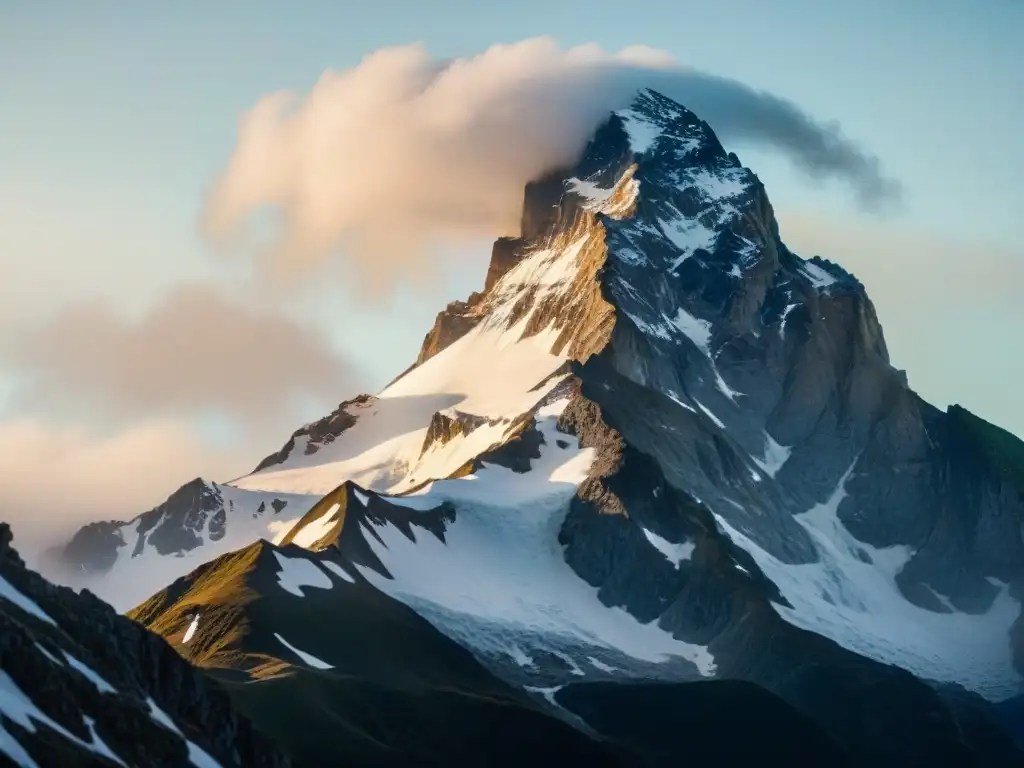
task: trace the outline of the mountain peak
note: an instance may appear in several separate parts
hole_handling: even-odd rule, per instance
[[[702,151],[725,154],[723,149],[711,127],[683,105],[651,89],[642,89],[627,108],[613,113],[621,122],[627,134],[632,152],[637,155],[651,152],[667,141],[685,148],[687,154]]]

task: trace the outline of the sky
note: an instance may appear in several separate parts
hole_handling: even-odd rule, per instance
[[[161,4],[0,1],[0,504],[1,516],[45,522],[49,529],[147,510],[193,475],[225,480],[248,470],[299,426],[360,391],[375,391],[408,365],[439,308],[481,286],[491,240],[509,214],[507,199],[537,156],[537,142],[515,145],[524,162],[484,168],[494,183],[471,227],[457,217],[431,223],[424,215],[423,187],[410,186],[403,197],[366,185],[371,159],[385,169],[385,159],[352,150],[372,127],[352,125],[347,148],[315,128],[360,113],[351,100],[374,101],[378,79],[321,78],[325,71],[346,72],[380,49],[420,42],[431,57],[474,57],[495,45],[545,36],[562,49],[591,44],[611,53],[635,45],[644,65],[659,66],[663,53],[682,65],[787,100],[818,125],[833,126],[901,188],[901,196],[867,207],[844,178],[810,179],[794,156],[768,140],[736,131],[735,151],[765,182],[787,244],[801,255],[821,254],[846,266],[865,283],[881,317],[894,364],[908,371],[911,386],[940,408],[955,402],[1024,436],[1024,403],[1018,395],[1024,357],[1015,353],[1024,323],[1024,251],[1015,222],[1024,204],[1024,64],[1017,50],[1024,27],[1024,4],[1011,0],[869,0],[856,4],[810,0],[577,1],[391,0],[352,6],[338,2],[192,1]],[[210,237],[210,223],[255,214],[256,230],[275,221],[266,204],[302,194],[296,238],[260,260]],[[283,90],[298,94],[289,110],[312,117],[287,134],[288,162],[304,162],[302,174],[282,175],[280,156],[264,152],[247,164],[239,130],[280,139],[284,118],[250,118]],[[441,197],[449,212],[465,205],[468,185],[482,183],[473,155],[456,145],[417,165],[418,173],[450,177]],[[508,107],[500,69],[449,86],[449,104],[465,101],[467,126],[492,112],[473,111],[487,96]],[[516,65],[539,81],[563,65],[542,47],[525,49],[531,58]],[[266,194],[239,201],[229,182],[258,178]],[[393,130],[378,145],[407,158],[409,135]],[[557,102],[540,129],[558,131]],[[410,64],[412,77],[430,67],[428,59]],[[323,208],[343,200],[349,218]],[[316,245],[338,246],[326,258]]]

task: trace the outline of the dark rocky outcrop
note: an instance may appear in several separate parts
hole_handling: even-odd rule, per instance
[[[376,398],[367,394],[361,394],[354,398],[344,401],[330,414],[295,431],[282,448],[264,458],[253,471],[255,473],[282,463],[291,456],[297,441],[302,438],[306,438],[303,451],[305,455],[313,455],[322,447],[331,443],[357,422],[359,410],[371,407]]]
[[[483,426],[496,426],[502,423],[502,419],[493,419],[466,413],[453,409],[447,412],[435,412],[431,417],[423,443],[421,453],[425,453],[433,447],[446,445],[453,440],[467,435]]]
[[[434,325],[426,335],[421,346],[421,350],[414,365],[405,371],[403,375],[437,354],[465,335],[479,323],[483,316],[480,310],[483,295],[475,292],[466,302],[458,301],[452,302],[436,316]]]
[[[225,498],[224,489],[216,483],[195,478],[176,490],[161,504],[127,521],[105,521],[89,524],[78,530],[66,544],[46,551],[41,565],[47,573],[57,579],[77,583],[102,576],[111,570],[120,557],[134,558],[152,552],[159,556],[178,556],[202,546],[207,542],[219,542],[226,536],[232,520],[236,520],[238,515],[252,513],[253,518],[268,512],[267,501],[273,514],[277,514],[287,507],[287,500],[268,495],[270,499],[257,501],[258,493],[246,499],[253,502],[253,507],[235,510],[235,501]]]
[[[211,536],[222,536],[226,519],[222,496],[216,486],[196,477],[171,494],[166,501],[128,522],[122,521],[100,522],[87,525],[78,531],[65,546],[50,553],[49,560],[60,568],[91,575],[105,573],[114,565],[122,548],[127,547],[133,555],[138,555],[144,543],[148,543],[162,555],[186,552],[202,544],[202,532],[211,525]],[[130,542],[124,534],[130,529],[136,536]],[[138,524],[133,528],[129,528],[129,522]]]
[[[15,764],[49,766],[112,766],[117,764],[177,768],[189,763],[190,750],[200,749],[224,766],[283,768],[291,764],[288,756],[232,709],[229,699],[210,678],[180,657],[165,640],[118,613],[87,591],[78,594],[67,588],[55,586],[26,568],[11,546],[11,533],[7,524],[0,524],[0,667],[4,692],[0,713],[1,751]]]

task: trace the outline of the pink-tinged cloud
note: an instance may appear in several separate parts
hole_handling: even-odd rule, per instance
[[[285,275],[313,266],[339,252],[350,255],[362,278],[362,291],[383,291],[416,268],[432,244],[518,233],[523,186],[546,171],[573,162],[598,124],[612,111],[627,105],[641,87],[652,87],[682,102],[711,124],[725,143],[762,145],[777,150],[813,177],[845,180],[865,203],[874,204],[899,192],[880,172],[878,161],[842,136],[837,127],[817,122],[791,103],[730,80],[677,65],[669,54],[637,45],[611,54],[592,44],[563,50],[551,39],[536,38],[509,45],[495,45],[473,58],[437,60],[421,44],[379,50],[346,72],[326,71],[309,94],[274,93],[263,98],[240,120],[235,152],[209,194],[203,220],[204,232],[223,245],[244,244],[253,213],[277,208],[278,237],[259,249],[268,267]]]
[[[168,416],[193,417],[227,415],[246,427],[289,426],[297,398],[311,398],[329,406],[349,395],[355,383],[353,368],[332,349],[323,331],[300,324],[281,313],[264,310],[256,299],[243,293],[229,299],[212,286],[190,285],[178,287],[140,318],[130,318],[117,313],[107,304],[99,302],[68,306],[44,323],[0,345],[0,360],[20,375],[23,386],[17,390],[15,404],[25,411],[88,417],[92,422]]]

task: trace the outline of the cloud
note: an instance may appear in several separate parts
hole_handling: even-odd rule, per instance
[[[324,335],[281,315],[261,310],[253,298],[228,299],[213,289],[196,284],[174,288],[163,301],[135,320],[114,313],[106,303],[92,302],[67,307],[45,322],[6,341],[0,351],[0,357],[19,374],[23,385],[16,391],[14,405],[24,411],[39,411],[121,422],[134,418],[227,416],[246,428],[266,427],[292,419],[297,400],[306,396],[326,404],[336,402],[352,388],[355,371],[334,353]]]
[[[612,111],[627,105],[640,87],[652,87],[684,103],[711,124],[725,142],[752,143],[778,150],[813,178],[846,181],[864,204],[873,205],[898,195],[898,186],[882,176],[878,161],[842,136],[837,125],[818,123],[792,103],[728,79],[679,66],[664,52],[636,45],[611,54],[592,44],[564,50],[545,37],[494,46],[473,58],[437,61],[420,45],[381,49],[349,71],[327,71],[304,99],[285,91],[263,97],[239,122],[236,150],[208,196],[202,225],[207,235],[223,244],[236,244],[257,211],[277,210],[280,236],[262,254],[270,268],[286,274],[314,265],[342,249],[353,257],[367,291],[382,290],[419,266],[425,251],[438,242],[517,233],[524,184],[548,170],[572,162],[598,124]]]
[[[153,507],[184,482],[198,475],[220,481],[241,474],[249,469],[253,456],[210,449],[198,435],[179,422],[160,420],[143,421],[119,432],[105,435],[76,426],[54,427],[32,419],[0,422],[0,518],[12,525],[18,549],[32,557],[45,547],[64,541],[81,525],[97,520],[125,519]]]

